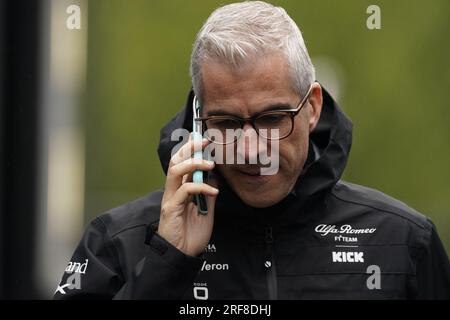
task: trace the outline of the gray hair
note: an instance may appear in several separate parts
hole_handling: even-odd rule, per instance
[[[233,68],[237,68],[247,62],[254,60],[253,58],[275,52],[281,52],[286,56],[288,66],[291,71],[292,85],[293,89],[304,95],[315,78],[315,70],[308,53],[301,33],[297,25],[289,16],[283,8],[274,6],[262,1],[245,1],[245,2],[226,5],[215,10],[209,17],[198,33],[194,45],[191,59],[190,72],[193,88],[196,95],[201,101],[203,96],[201,69],[202,63],[208,60],[218,61]]]

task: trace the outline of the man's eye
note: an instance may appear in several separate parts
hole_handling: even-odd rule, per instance
[[[259,118],[257,121],[262,124],[273,124],[282,123],[284,120],[286,116],[287,115],[281,114],[274,114],[272,115],[265,115]]]
[[[223,119],[219,120],[209,120],[207,124],[209,128],[228,129],[234,129],[238,127],[240,127],[239,123],[231,119]]]

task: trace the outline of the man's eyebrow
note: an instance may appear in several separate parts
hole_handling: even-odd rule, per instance
[[[269,111],[286,110],[291,110],[296,108],[291,105],[286,103],[276,103],[270,105],[263,108],[255,114],[259,114],[260,113]],[[220,110],[212,110],[207,112],[206,115],[207,117],[212,116],[229,116],[240,117],[242,116],[232,112],[228,112],[218,109]]]

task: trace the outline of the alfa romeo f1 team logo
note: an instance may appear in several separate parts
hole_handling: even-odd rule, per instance
[[[348,224],[337,227],[334,225],[321,224],[317,226],[316,225],[315,232],[316,232],[320,234],[322,236],[326,236],[330,234],[334,235],[339,234],[355,235],[364,234],[371,234],[375,232],[377,228],[361,228],[357,229]]]

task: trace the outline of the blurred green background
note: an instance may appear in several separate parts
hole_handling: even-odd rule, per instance
[[[270,1],[285,8],[301,29],[312,60],[332,67],[331,79],[338,83],[340,105],[354,122],[354,137],[351,155],[344,176],[346,180],[378,189],[405,202],[433,219],[448,251],[450,247],[450,171],[448,167],[450,160],[450,110],[447,95],[450,83],[450,44],[448,39],[450,4],[449,0],[417,1],[348,1],[293,1]],[[211,12],[220,5],[234,1],[209,1],[89,0],[88,83],[84,115],[86,130],[86,165],[85,222],[108,209],[160,188],[165,180],[156,151],[159,140],[159,130],[183,105],[190,87],[189,64],[192,45],[197,32]],[[368,30],[366,9],[371,3],[381,7],[382,30]],[[319,66],[317,79],[330,78],[328,70]]]

